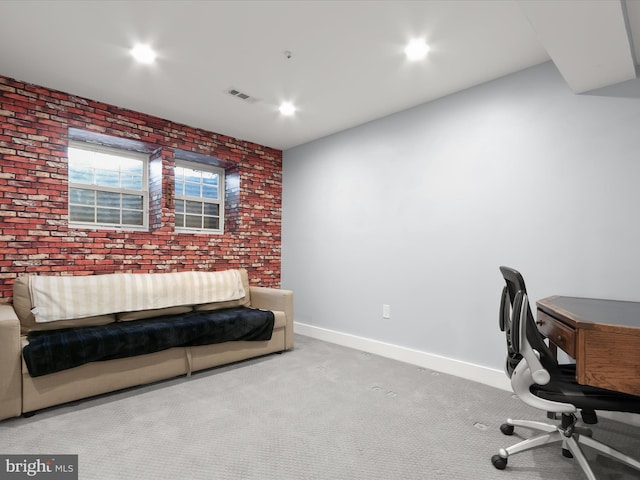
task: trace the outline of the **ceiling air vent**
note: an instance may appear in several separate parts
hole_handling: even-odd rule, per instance
[[[229,94],[249,103],[254,103],[258,101],[258,99],[240,91],[234,88],[230,88],[227,92]]]

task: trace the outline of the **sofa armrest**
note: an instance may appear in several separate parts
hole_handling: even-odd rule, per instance
[[[22,386],[20,330],[20,323],[12,305],[8,304],[0,304],[0,419],[8,418],[18,416],[22,413]]]
[[[283,311],[286,315],[285,340],[285,349],[289,349],[293,348],[294,337],[293,336],[293,291],[273,288],[251,286],[250,290],[251,306],[259,309],[275,311]]]

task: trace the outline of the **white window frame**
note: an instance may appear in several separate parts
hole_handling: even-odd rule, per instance
[[[134,231],[149,231],[149,155],[143,153],[78,141],[69,140],[68,149],[79,149],[142,161],[142,187],[140,190],[127,188],[106,186],[68,181],[69,195],[68,203],[69,227],[75,228],[92,229],[100,229]],[[95,192],[106,192],[126,194],[142,196],[142,225],[138,225],[118,223],[101,223],[97,221],[92,222],[76,221],[71,221],[71,207],[72,205],[70,193],[71,188],[76,188],[88,190],[92,190]],[[120,206],[120,213],[124,209]]]
[[[193,233],[224,234],[225,194],[226,190],[225,185],[225,169],[216,166],[195,162],[187,161],[176,159],[175,166],[203,172],[213,173],[218,175],[218,199],[207,198],[202,196],[190,196],[185,194],[181,194],[176,187],[176,178],[174,175],[174,214],[178,215],[176,207],[176,201],[192,201],[218,205],[218,229],[208,228],[198,228],[182,226],[176,226],[175,231],[181,233]],[[205,217],[204,212],[200,216]]]

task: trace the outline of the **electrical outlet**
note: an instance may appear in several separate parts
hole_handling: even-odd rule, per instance
[[[382,309],[382,315],[384,319],[390,319],[390,305],[386,304],[383,304]]]

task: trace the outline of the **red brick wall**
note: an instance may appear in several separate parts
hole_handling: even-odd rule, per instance
[[[0,76],[0,302],[10,301],[14,277],[25,274],[81,275],[120,272],[140,273],[187,270],[218,270],[243,267],[248,269],[251,282],[259,285],[277,287],[280,283],[282,152],[277,150],[110,105]],[[149,195],[159,197],[150,209],[149,232],[132,232],[68,228],[67,149],[69,127],[117,137],[137,140],[160,150],[151,157],[161,162],[162,184],[152,186]],[[174,233],[173,203],[166,198],[167,186],[173,183],[174,153],[176,149],[214,157],[222,161],[229,174],[239,180],[239,190],[228,189],[224,235]]]

